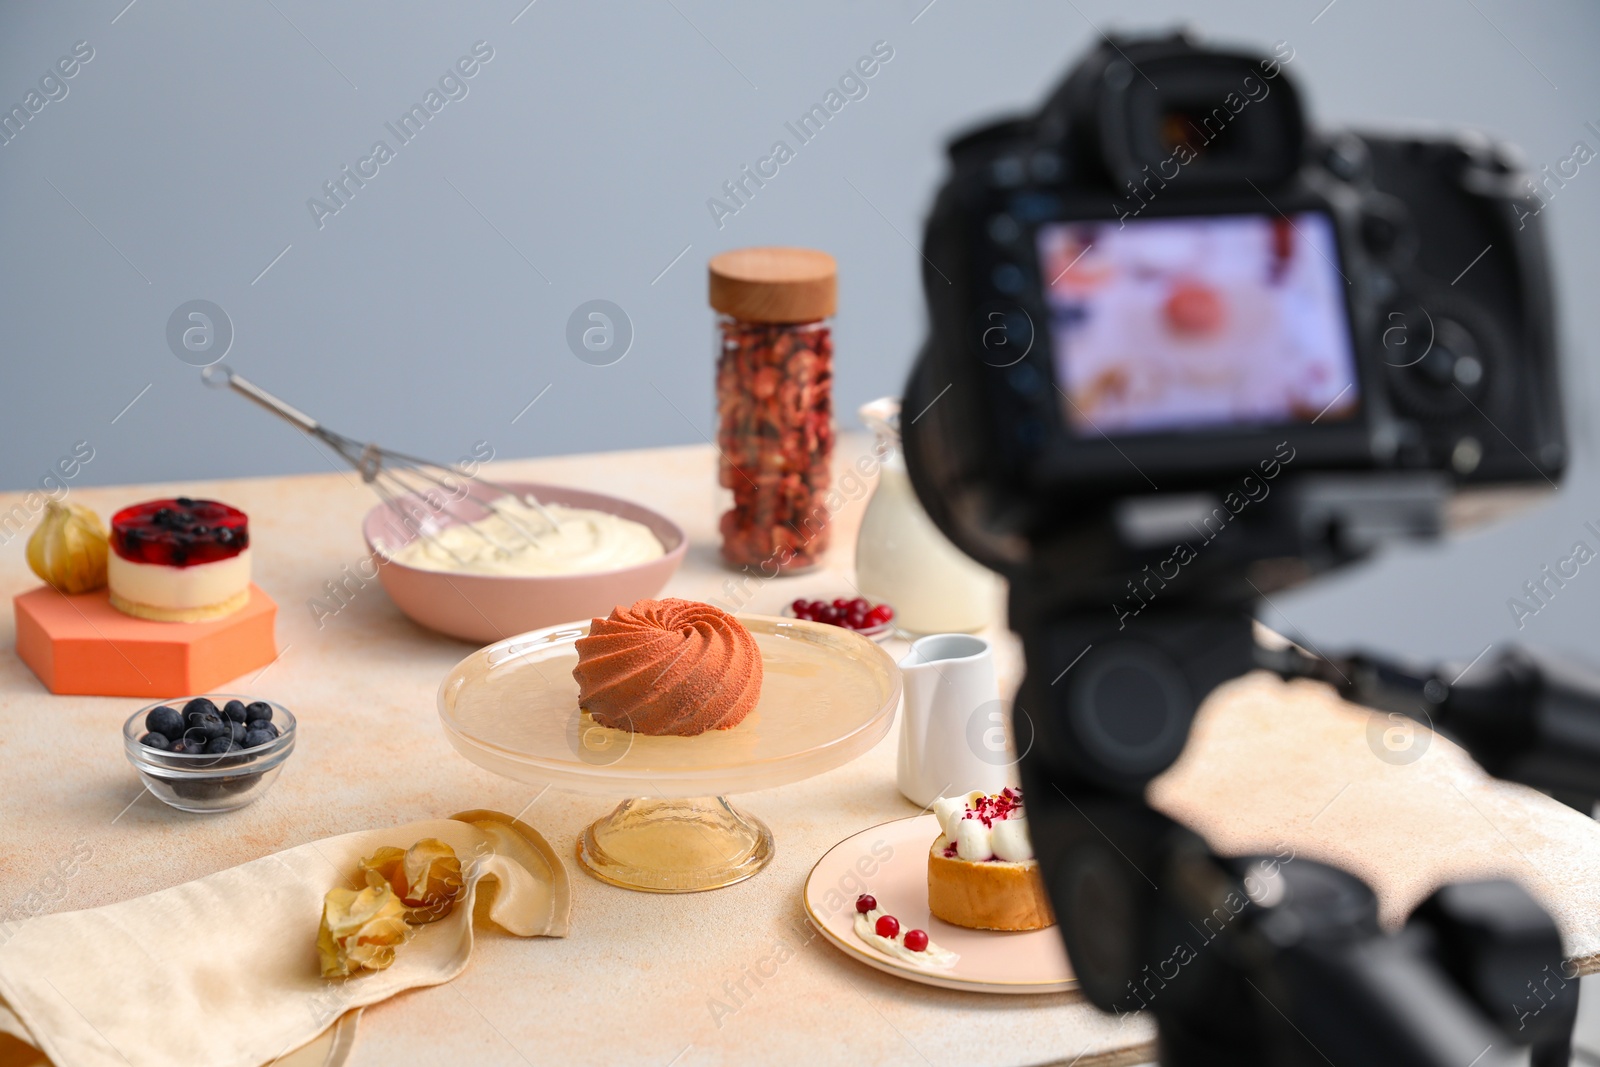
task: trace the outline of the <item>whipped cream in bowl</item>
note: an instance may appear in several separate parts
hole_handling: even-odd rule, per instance
[[[659,594],[688,552],[688,539],[682,528],[665,515],[628,500],[582,489],[501,478],[496,482],[514,495],[485,508],[458,501],[447,510],[433,507],[419,496],[400,497],[396,506],[381,503],[367,513],[362,528],[371,555],[330,574],[310,606],[319,626],[334,625],[331,615],[370,610],[368,588],[376,579],[403,613],[424,627],[480,645],[534,630],[606,616],[617,604],[629,604]],[[529,499],[540,502],[549,519]]]
[[[448,572],[529,577],[594,573],[644,563],[667,554],[662,542],[647,525],[605,511],[552,503],[539,508],[509,496],[491,502],[485,516],[473,522],[441,526],[409,541],[393,553],[393,560],[415,568]]]

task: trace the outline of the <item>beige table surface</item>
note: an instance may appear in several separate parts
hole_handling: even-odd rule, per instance
[[[853,764],[796,785],[745,795],[738,802],[773,828],[777,858],[754,879],[721,891],[679,897],[628,892],[593,880],[569,859],[575,896],[570,938],[531,942],[489,935],[480,940],[468,973],[447,986],[407,994],[367,1011],[351,1063],[606,1063],[676,1065],[750,1062],[1015,1065],[1136,1063],[1149,1057],[1151,1030],[1141,1019],[1118,1025],[1071,994],[1011,998],[936,990],[885,975],[852,961],[806,929],[799,894],[808,869],[831,844],[865,827],[918,812],[894,787],[894,731]],[[118,728],[137,700],[50,696],[14,654],[10,611],[0,628],[0,920],[94,906],[151,892],[320,837],[485,807],[523,816],[569,858],[578,832],[611,804],[502,780],[462,759],[445,741],[434,707],[438,680],[472,648],[414,626],[373,582],[319,626],[310,604],[364,557],[358,521],[374,500],[352,475],[329,475],[71,490],[71,498],[106,515],[129,502],[180,493],[224,499],[251,514],[256,581],[279,602],[279,661],[230,687],[285,702],[300,718],[301,741],[281,777],[263,801],[228,816],[186,816],[144,795],[122,752]],[[1392,921],[1444,879],[1499,871],[1524,880],[1563,923],[1572,955],[1592,971],[1600,961],[1600,828],[1540,795],[1488,780],[1450,744],[1436,739],[1422,759],[1402,767],[1379,760],[1367,744],[1368,715],[1310,684],[1290,687],[1256,675],[1230,685],[1204,706],[1188,753],[1153,789],[1154,801],[1230,850],[1285,848],[1352,868],[1376,886]],[[665,512],[687,529],[692,546],[667,595],[726,600],[729,575],[717,562],[713,450],[700,446],[502,463],[498,473],[616,493]],[[746,610],[774,614],[793,597],[851,595],[851,549],[864,502],[842,508],[825,569],[754,588]],[[0,591],[15,594],[33,587],[20,536],[0,546]],[[783,942],[793,955],[758,986],[745,975]],[[64,884],[46,877],[53,863],[76,852],[90,856]],[[1008,685],[1020,664],[1010,636],[995,633]],[[837,459],[844,464],[865,453],[866,441],[843,437]],[[0,494],[0,515],[23,501],[23,494]]]

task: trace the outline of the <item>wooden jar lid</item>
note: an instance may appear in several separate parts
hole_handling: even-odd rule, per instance
[[[814,321],[832,316],[836,311],[837,267],[833,256],[816,250],[788,247],[759,247],[726,251],[713,257],[709,263],[710,303],[715,310],[747,322],[794,323]]]

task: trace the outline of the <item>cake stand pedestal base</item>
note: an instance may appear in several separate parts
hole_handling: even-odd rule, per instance
[[[684,799],[634,798],[624,801],[608,815],[589,826],[577,840],[577,856],[585,868],[598,879],[628,889],[667,893],[696,892],[729,886],[753,876],[771,860],[774,850],[772,833],[760,820],[736,810],[723,796]]]

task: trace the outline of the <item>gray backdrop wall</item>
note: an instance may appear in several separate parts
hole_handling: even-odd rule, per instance
[[[0,141],[0,488],[28,488],[82,440],[94,448],[80,485],[327,469],[307,441],[233,397],[208,391],[168,344],[168,319],[189,300],[213,301],[233,325],[228,363],[346,432],[451,460],[484,438],[504,457],[701,441],[710,428],[712,347],[704,262],[719,249],[762,243],[804,243],[834,252],[841,265],[837,402],[846,424],[860,401],[898,391],[922,329],[915,243],[948,132],[999,110],[1030,107],[1101,30],[1192,23],[1213,39],[1292,45],[1292,66],[1322,123],[1419,120],[1476,125],[1519,142],[1535,166],[1565,159],[1579,139],[1600,150],[1599,8],[1584,0],[1527,5],[1508,0],[1158,3],[809,0],[803,4],[671,0],[325,4],[304,0],[101,0],[45,5],[0,1],[0,109],[24,108]],[[1600,396],[1593,368],[1600,168],[1584,168],[1549,206],[1579,461],[1561,497],[1538,513],[1439,548],[1406,550],[1276,603],[1266,616],[1331,646],[1360,639],[1420,654],[1474,654],[1512,638],[1600,653],[1600,566],[1585,568],[1519,630],[1506,601],[1568,551],[1600,509],[1588,411]],[[624,309],[635,334],[626,357],[606,367],[580,361],[565,342],[569,315],[592,298]],[[785,131],[880,41],[893,55],[809,144]],[[721,189],[785,139],[796,156],[740,207]],[[419,133],[399,124],[416,103],[428,110]]]

